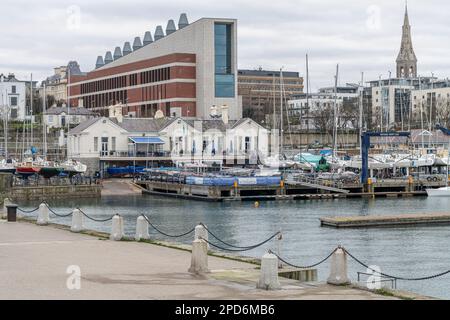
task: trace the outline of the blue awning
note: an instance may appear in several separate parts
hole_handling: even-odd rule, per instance
[[[164,142],[161,138],[157,137],[131,137],[129,138],[133,143],[138,144],[164,144]]]

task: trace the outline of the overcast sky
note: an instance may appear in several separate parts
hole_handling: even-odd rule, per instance
[[[221,1],[203,0],[138,0],[116,1],[108,0],[42,0],[38,1],[20,0],[1,0],[2,28],[0,35],[0,73],[14,72],[21,80],[29,79],[31,71],[35,80],[41,80],[53,73],[53,67],[66,64],[70,60],[78,60],[83,71],[93,70],[97,56],[122,45],[149,30],[153,33],[157,25],[162,24],[165,28],[168,19],[172,18],[177,22],[180,13],[186,12],[190,22],[203,17],[238,18],[238,40],[239,68],[255,69],[260,66],[266,69],[281,69],[296,71],[305,76],[305,54],[310,53],[310,80],[312,88],[332,85],[336,64],[340,65],[340,84],[359,82],[361,71],[365,71],[365,80],[377,79],[381,73],[386,78],[389,70],[395,73],[395,60],[399,50],[405,2],[401,0],[270,0],[225,0]],[[432,73],[441,78],[450,77],[450,25],[448,21],[450,2],[442,0],[410,0],[408,4],[415,51],[419,61],[418,70],[421,75],[428,76]]]

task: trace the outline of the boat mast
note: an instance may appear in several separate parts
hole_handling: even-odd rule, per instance
[[[364,84],[364,72],[361,72],[361,83],[360,87],[359,106],[359,134],[360,146],[360,150],[362,150],[362,143],[363,123],[363,104]]]
[[[421,133],[422,149],[424,149],[424,135],[423,137],[424,131],[423,114],[423,100],[421,97],[420,102],[420,103],[421,127],[422,132]],[[420,95],[422,98],[422,96],[421,77],[419,75],[419,89]]]
[[[71,90],[70,86],[71,76],[70,62],[67,68],[68,83],[67,88],[67,134],[66,144],[67,152],[67,160],[69,160],[69,143],[70,123],[70,116],[71,96]]]
[[[336,69],[335,81],[334,94],[334,119],[333,138],[333,160],[336,160],[337,146],[337,137],[338,115],[337,96],[338,77],[339,73],[339,64],[337,64]]]
[[[33,75],[31,72],[30,83],[30,123],[30,151],[33,144],[33,104],[33,97],[34,99],[33,90]]]
[[[7,88],[5,91],[5,99],[2,92],[2,103],[4,107],[4,115],[3,119],[4,123],[4,131],[5,151],[5,159],[8,159],[8,122],[9,112],[10,108],[8,103],[8,99]]]
[[[283,76],[283,72],[281,67],[280,72],[280,141],[280,155],[283,155],[284,144],[283,127],[283,99],[284,101],[283,94],[282,86]]]
[[[45,121],[46,105],[46,85],[44,81],[43,92],[43,108],[42,117],[43,135],[43,152],[44,160],[47,160],[47,133]]]
[[[307,123],[306,132],[306,147],[307,153],[309,150],[309,58],[307,53],[306,56],[306,125]],[[302,118],[302,113],[300,109],[300,115]]]
[[[380,105],[380,117],[381,115],[380,124],[380,132],[383,132],[383,127],[384,109],[384,101],[382,91],[381,77],[383,77],[380,74],[379,79],[379,87]]]

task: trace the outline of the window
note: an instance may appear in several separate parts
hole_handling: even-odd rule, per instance
[[[11,97],[10,100],[10,105],[13,106],[17,106],[17,97]]]
[[[15,107],[14,109],[11,109],[11,118],[13,119],[17,119],[18,115],[18,111]]]
[[[94,137],[94,151],[97,152],[98,152],[98,137]]]
[[[48,122],[51,123],[53,122],[53,115],[49,115],[48,118]]]
[[[214,27],[215,45],[215,96],[218,97],[231,98],[235,97],[235,80],[234,75],[232,72],[232,24],[216,23]]]
[[[12,87],[12,94],[16,94],[17,92],[16,91],[16,87],[14,84]]]

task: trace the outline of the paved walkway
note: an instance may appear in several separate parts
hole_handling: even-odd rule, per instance
[[[207,276],[195,276],[187,272],[190,262],[190,252],[142,243],[121,241],[115,242],[81,234],[76,234],[50,226],[42,227],[27,222],[9,223],[0,220],[0,299],[393,299],[364,291],[346,287],[335,287],[322,284],[302,284],[289,280],[282,280],[283,289],[276,291],[265,291],[254,289],[258,273],[254,265],[215,257],[209,257],[209,267],[213,272]],[[78,265],[81,270],[81,290],[69,290],[66,285],[69,275],[66,271],[70,265]]]

